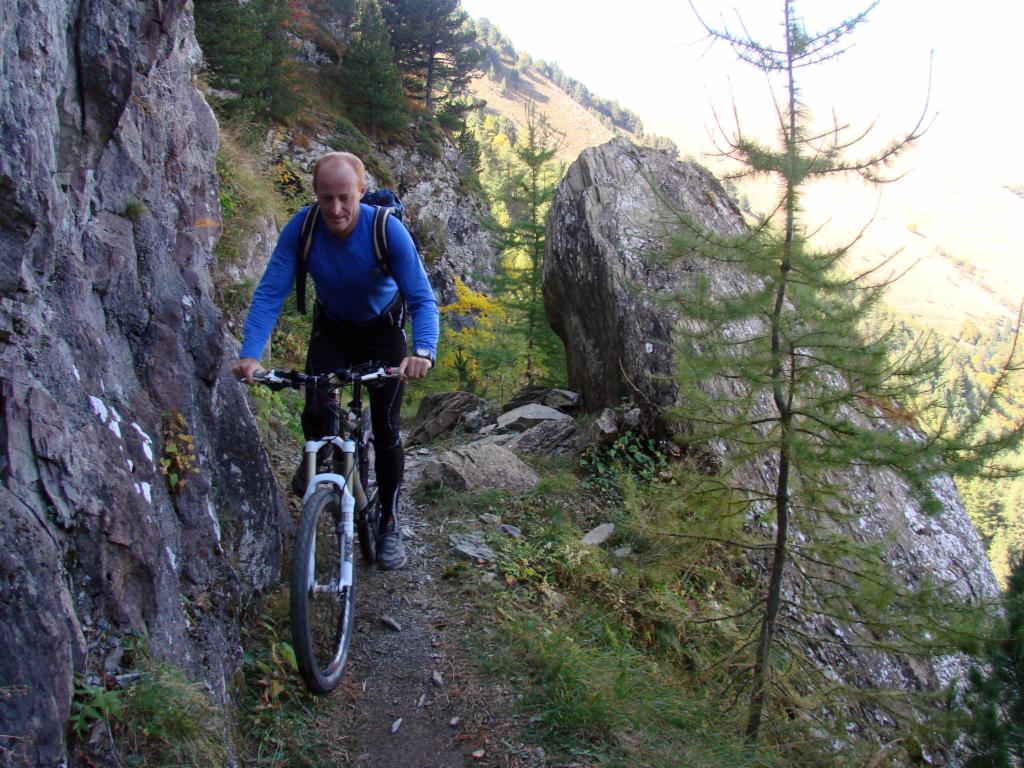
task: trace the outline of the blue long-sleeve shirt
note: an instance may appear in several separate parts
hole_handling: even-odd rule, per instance
[[[362,203],[355,230],[345,239],[340,238],[330,232],[321,219],[317,221],[307,265],[315,286],[317,297],[328,316],[339,323],[368,321],[380,315],[393,301],[400,290],[411,315],[415,348],[428,348],[435,356],[439,331],[439,317],[435,298],[411,237],[404,225],[393,216],[388,217],[387,228],[390,275],[383,274],[377,266],[372,244],[373,207]],[[300,230],[307,208],[303,208],[284,227],[252,300],[244,329],[240,357],[260,358],[285,300],[295,280],[296,260]]]

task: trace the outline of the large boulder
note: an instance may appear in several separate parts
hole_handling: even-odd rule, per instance
[[[745,226],[739,209],[720,183],[705,169],[694,163],[680,163],[664,152],[641,148],[620,137],[602,146],[585,150],[569,169],[555,194],[547,219],[547,252],[544,259],[543,292],[546,316],[565,345],[570,388],[579,392],[588,412],[618,406],[624,399],[641,403],[657,421],[659,408],[673,404],[678,391],[671,380],[675,312],[655,299],[659,292],[684,284],[694,265],[687,261],[661,263],[649,258],[667,250],[675,208],[722,235],[742,232]]]
[[[421,401],[408,438],[408,444],[422,444],[459,429],[467,431],[478,431],[484,426],[493,423],[495,408],[490,402],[468,392],[455,391],[449,392],[433,393],[424,397]]]
[[[422,476],[425,487],[446,487],[457,491],[491,489],[504,489],[516,492],[528,490],[539,482],[539,475],[513,453],[500,445],[483,442],[445,452],[436,459],[425,464]]]
[[[520,406],[510,411],[506,411],[497,418],[497,429],[501,431],[522,432],[542,422],[549,421],[572,422],[572,417],[551,407],[534,403]]]
[[[576,410],[580,404],[580,397],[578,393],[568,390],[537,385],[525,387],[516,392],[502,408],[502,413],[507,412],[528,404],[541,404],[565,412]]]
[[[13,0],[4,4],[0,32],[0,139],[4,148],[0,171],[0,470],[0,712],[3,764],[52,766],[68,763],[66,739],[75,675],[115,674],[123,637],[142,636],[151,653],[182,668],[227,708],[242,656],[238,619],[251,595],[279,578],[282,528],[288,522],[245,393],[229,371],[236,349],[213,302],[213,249],[221,222],[216,171],[217,124],[193,81],[201,55],[193,35],[192,5],[182,0],[64,3]],[[177,462],[185,484],[173,488],[161,471],[161,459]],[[195,449],[172,454],[171,443]]]
[[[540,422],[513,437],[504,443],[504,447],[511,451],[519,453],[553,453],[557,454],[573,452],[578,449],[581,433],[580,427],[573,419],[561,420],[555,420],[551,419]]]

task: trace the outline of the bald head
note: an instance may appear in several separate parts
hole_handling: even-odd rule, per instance
[[[353,171],[361,192],[365,192],[365,168],[360,158],[349,152],[329,152],[320,157],[313,166],[313,183],[314,193],[317,189],[317,182],[321,172],[327,169],[335,170],[339,166],[347,166]]]
[[[314,190],[323,222],[330,232],[340,238],[347,238],[353,231],[357,224],[360,213],[359,202],[365,190],[365,184],[363,166],[357,157],[348,153],[331,153],[319,159],[314,167]]]

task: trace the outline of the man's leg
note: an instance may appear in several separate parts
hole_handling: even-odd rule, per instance
[[[386,570],[398,568],[405,564],[406,556],[397,522],[397,513],[400,491],[404,473],[404,454],[401,438],[400,414],[404,385],[398,379],[388,379],[369,389],[371,418],[376,456],[375,471],[381,506],[381,516],[378,540],[378,566]],[[357,344],[360,358],[382,361],[396,366],[406,354],[406,338],[401,326],[382,324],[371,329],[361,332]]]
[[[314,310],[313,328],[308,349],[305,370],[307,374],[326,373],[348,364],[349,350],[340,342],[340,333],[332,333],[331,329],[320,311]],[[306,440],[316,439],[336,433],[337,427],[336,405],[338,397],[333,393],[306,386],[306,400],[301,419],[303,433]],[[292,480],[292,491],[301,498],[305,489],[306,478],[301,460]]]
[[[378,487],[382,504],[381,532],[387,531],[395,520],[400,490],[404,475],[404,454],[400,430],[400,410],[404,386],[399,380],[390,380],[370,392],[371,418],[376,456],[375,468]]]

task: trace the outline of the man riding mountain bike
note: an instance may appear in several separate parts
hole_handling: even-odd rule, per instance
[[[387,380],[369,392],[376,457],[375,469],[382,507],[377,543],[377,564],[385,571],[402,567],[407,560],[397,521],[398,499],[404,471],[404,455],[400,433],[400,410],[405,380],[425,377],[434,364],[439,326],[437,303],[411,236],[395,215],[385,218],[388,270],[382,269],[374,249],[374,208],[360,202],[366,188],[363,162],[351,153],[334,152],[323,155],[313,167],[313,185],[319,208],[306,265],[314,283],[317,297],[305,371],[315,375],[373,360],[398,367],[400,378]],[[296,276],[301,230],[308,206],[286,223],[251,302],[235,374],[249,385],[261,365],[259,360]],[[301,425],[307,440],[334,433],[335,425],[327,395],[308,387]],[[404,325],[406,306],[412,319],[414,353],[408,355]],[[302,496],[301,463],[291,487]]]

